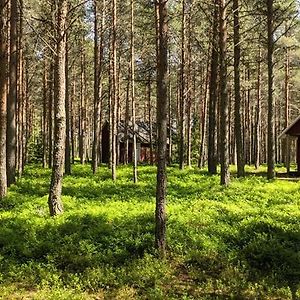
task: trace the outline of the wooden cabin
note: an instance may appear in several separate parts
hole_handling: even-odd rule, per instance
[[[136,128],[137,152],[138,162],[147,163],[151,162],[151,143],[152,145],[153,161],[155,161],[156,153],[155,151],[156,147],[156,125],[152,124],[150,129],[149,123],[141,121],[136,121]],[[125,121],[120,121],[117,127],[117,157],[118,163],[124,163],[126,151],[126,136]],[[102,163],[109,163],[109,155],[110,151],[109,146],[109,123],[105,122],[102,128]],[[133,155],[133,128],[132,124],[129,124],[128,129],[128,141],[129,145],[128,150],[128,161],[132,163]],[[152,129],[152,139],[150,136],[151,129]],[[169,145],[169,138],[168,143]]]
[[[279,137],[279,139],[285,138],[287,141],[288,148],[289,150],[287,154],[287,160],[286,165],[287,163],[288,174],[289,172],[290,156],[291,142],[292,140],[296,140],[296,153],[297,173],[298,177],[300,174],[300,116],[294,120],[281,134]]]

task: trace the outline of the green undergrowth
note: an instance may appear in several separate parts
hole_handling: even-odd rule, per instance
[[[229,188],[219,187],[219,176],[209,176],[204,170],[188,169],[181,171],[175,166],[168,169],[168,251],[166,259],[159,259],[153,247],[156,173],[155,167],[139,166],[139,184],[132,183],[132,171],[130,167],[119,167],[116,184],[110,178],[110,171],[104,166],[100,168],[96,175],[92,174],[89,166],[74,165],[73,175],[64,177],[63,194],[64,214],[54,219],[48,216],[47,196],[49,185],[50,171],[34,166],[27,167],[23,178],[10,188],[8,196],[0,204],[0,299],[297,299],[300,295],[300,183],[296,181],[278,180],[269,181],[264,177],[265,167],[255,172],[250,166],[244,179],[233,178]]]

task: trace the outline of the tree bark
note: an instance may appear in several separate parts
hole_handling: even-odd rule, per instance
[[[71,175],[71,146],[70,125],[70,99],[69,72],[69,63],[68,42],[68,35],[69,34],[65,33],[66,37],[66,41],[65,46],[66,47],[65,52],[65,85],[66,89],[65,96],[65,100],[66,120],[66,134],[65,153],[65,172],[67,175]]]
[[[155,240],[155,244],[162,256],[165,256],[166,246],[166,199],[167,177],[166,164],[167,166],[167,146],[168,98],[167,92],[168,82],[168,39],[167,8],[167,1],[163,0],[158,0],[156,3],[159,13],[158,35],[159,43],[159,55],[157,61],[157,76],[158,80],[157,85],[158,85],[157,92],[157,118],[158,136],[157,159],[157,176],[156,199],[156,221]]]
[[[65,106],[66,88],[65,67],[66,51],[66,38],[65,33],[67,13],[67,0],[62,0],[58,3],[57,18],[57,40],[55,60],[54,94],[55,112],[55,130],[54,139],[53,162],[51,181],[48,203],[51,217],[57,215],[63,212],[63,205],[61,200],[62,184],[64,169],[65,150],[66,128],[66,115]]]
[[[275,176],[275,152],[274,129],[274,109],[273,86],[273,62],[274,42],[273,21],[274,23],[273,8],[273,0],[267,0],[267,21],[268,43],[268,53],[267,57],[268,63],[268,138],[267,155],[268,175],[268,179],[273,179]]]
[[[17,95],[17,23],[18,17],[17,0],[11,0],[10,10],[10,49],[9,72],[9,92],[7,102],[7,138],[6,142],[7,160],[7,180],[8,186],[15,183],[16,169],[17,142],[16,129],[16,117]]]
[[[243,140],[242,135],[241,112],[241,108],[240,110],[241,105],[240,84],[240,60],[241,56],[240,41],[240,34],[239,11],[239,0],[233,0],[234,22],[234,76],[235,98],[235,130],[236,143],[237,161],[237,176],[240,177],[244,176],[244,164],[245,166],[244,157]]]
[[[218,50],[218,0],[215,0],[214,3],[213,30],[212,39],[212,46],[211,61],[210,74],[209,97],[209,104],[208,137],[208,172],[211,174],[217,174],[217,164],[218,158],[217,160],[216,137],[216,127],[217,123],[216,116],[216,110],[218,95],[217,87],[218,67],[218,58],[219,60]]]
[[[98,14],[99,9],[97,0],[94,0],[94,11],[95,15],[94,26],[95,33],[94,42],[94,117],[93,115],[94,123],[93,145],[92,156],[92,170],[95,175],[98,167],[99,160],[99,156],[100,148],[99,150],[100,142],[100,126],[101,128],[100,119],[100,111],[101,109],[100,104],[101,102],[100,97],[102,97],[101,92],[101,68],[103,51],[101,50],[103,49],[102,36],[103,36],[102,31],[103,30],[102,25],[103,23],[101,18],[100,38],[100,42],[99,39]],[[104,12],[104,5],[102,9]]]
[[[45,56],[44,60],[43,81],[43,160],[42,162],[43,168],[46,168],[47,164],[47,119],[47,97],[48,87],[47,60]]]
[[[227,186],[229,183],[230,178],[229,167],[229,152],[228,129],[228,101],[227,78],[227,61],[226,63],[227,51],[226,47],[227,41],[227,35],[226,12],[226,0],[219,0],[220,18],[220,33],[219,37],[220,57],[220,106],[220,151],[221,173],[221,184]]]
[[[290,90],[289,86],[290,74],[290,63],[289,50],[288,45],[286,51],[285,71],[285,110],[284,127],[287,128],[289,123],[289,110]],[[284,147],[285,157],[285,162],[288,175],[290,172],[290,143],[288,137],[284,142],[283,149]]]
[[[54,83],[54,65],[52,60],[49,69],[50,74],[49,75],[49,85],[48,90],[49,88],[48,97],[48,167],[52,169],[53,163],[53,105],[54,99],[53,95]]]
[[[182,0],[182,13],[181,36],[181,54],[180,87],[180,123],[179,127],[180,131],[179,142],[179,165],[180,169],[184,169],[186,149],[185,141],[186,119],[186,94],[185,71],[185,61],[186,57],[185,48],[186,40],[185,42],[186,36],[186,14],[185,10],[186,0]]]
[[[261,153],[260,155],[261,149],[261,121],[261,49],[259,49],[259,53],[257,71],[257,100],[256,107],[255,126],[254,130],[255,142],[255,153],[254,157],[255,163],[255,168],[258,169],[260,165],[260,159]]]
[[[151,94],[151,73],[149,73],[148,81],[147,83],[148,89],[147,87],[148,95],[148,113],[149,127],[149,131],[150,149],[150,164],[153,165],[154,163],[154,159],[153,142],[153,129],[152,122],[153,124],[152,115],[152,111]]]
[[[137,170],[138,157],[137,156],[137,147],[136,126],[136,116],[135,85],[135,55],[134,46],[135,48],[134,41],[134,0],[131,0],[131,40],[130,44],[131,52],[131,93],[132,111],[132,115],[133,133],[133,179],[134,183],[137,183],[138,179]]]
[[[115,181],[116,179],[116,160],[117,156],[116,149],[117,138],[116,134],[117,130],[117,78],[117,51],[116,47],[117,47],[116,43],[117,33],[117,13],[116,0],[112,0],[112,41],[111,39],[112,47],[112,85],[111,89],[112,95],[112,104],[111,109],[112,109],[111,136],[112,140],[111,144],[111,162],[112,176],[112,180]]]
[[[5,18],[4,19],[5,12],[6,0],[1,0],[0,3],[0,63],[1,67],[0,78],[0,199],[6,196],[7,190],[7,184],[6,161],[6,125],[7,127],[6,120],[6,109],[7,79],[7,48],[6,41]]]

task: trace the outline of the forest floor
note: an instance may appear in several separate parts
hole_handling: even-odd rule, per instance
[[[241,179],[233,178],[229,188],[219,187],[219,176],[209,176],[204,170],[192,169],[181,171],[174,167],[168,169],[168,256],[163,260],[158,258],[153,248],[156,171],[155,167],[139,166],[139,181],[136,186],[131,180],[132,172],[130,167],[119,167],[117,183],[113,183],[108,169],[102,166],[94,177],[89,166],[74,165],[72,176],[65,176],[63,191],[64,214],[55,218],[49,218],[47,200],[50,172],[35,166],[27,166],[23,178],[10,188],[8,196],[0,205],[0,299],[200,299],[295,299],[300,296],[300,182],[281,180],[269,181],[262,176],[265,168],[254,174],[254,169],[248,168],[248,177]]]

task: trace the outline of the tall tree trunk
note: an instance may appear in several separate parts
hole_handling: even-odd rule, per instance
[[[152,112],[151,93],[151,73],[149,72],[148,80],[147,84],[148,98],[148,112],[149,130],[150,149],[150,164],[152,165],[154,164],[154,160],[153,141],[153,125]]]
[[[220,151],[221,173],[221,185],[228,185],[230,180],[229,165],[229,152],[228,129],[228,101],[227,78],[227,63],[226,59],[227,55],[227,51],[226,47],[227,41],[227,35],[226,12],[226,0],[219,0],[220,18],[220,31],[219,36],[220,58],[220,105]]]
[[[80,115],[79,134],[79,149],[80,163],[83,164],[86,162],[87,156],[86,150],[87,134],[87,126],[86,109],[87,111],[86,102],[86,91],[85,70],[85,51],[83,43],[84,43],[83,39],[82,37],[81,44],[81,54],[80,67],[81,71],[80,78],[80,112],[79,117]]]
[[[290,63],[289,50],[288,45],[286,51],[285,71],[285,110],[284,127],[287,128],[289,124],[289,108],[290,90],[289,86],[290,72]],[[285,154],[285,159],[284,159],[288,174],[290,171],[290,142],[288,136],[285,141],[283,146]]]
[[[8,186],[15,182],[16,168],[17,143],[16,130],[16,116],[17,94],[17,23],[18,17],[17,0],[11,0],[10,10],[10,49],[9,72],[9,91],[7,103],[7,141],[6,139],[7,147],[6,149],[7,153],[7,180]]]
[[[258,65],[257,70],[257,100],[256,107],[255,126],[254,130],[255,142],[255,168],[258,169],[260,165],[260,161],[261,143],[261,49],[259,49]]]
[[[53,95],[54,83],[54,64],[52,60],[49,69],[50,74],[49,75],[49,83],[48,102],[48,164],[49,168],[52,168],[53,164],[53,105],[54,99]]]
[[[168,163],[169,165],[172,164],[172,147],[173,143],[172,134],[172,88],[171,81],[170,76],[171,78],[170,66],[169,69],[169,96],[168,103],[169,101],[168,118],[168,135],[169,139],[168,152]],[[150,124],[150,140],[151,146],[150,151],[151,153],[152,143],[152,124]],[[153,158],[152,156],[151,164],[153,164]],[[151,91],[150,93],[150,98],[151,96]],[[153,154],[152,152],[151,157]],[[152,151],[153,153],[153,148]]]
[[[57,16],[57,40],[55,60],[54,94],[55,112],[55,130],[54,139],[53,162],[51,181],[48,203],[51,217],[57,215],[63,212],[63,205],[61,200],[62,184],[64,169],[65,149],[66,127],[66,118],[65,103],[66,89],[65,66],[66,52],[65,54],[66,46],[66,38],[65,33],[67,13],[67,0],[62,0],[58,3]]]
[[[47,66],[47,61],[45,57],[44,60],[44,68],[43,73],[44,71],[43,78],[43,160],[42,162],[43,168],[46,168],[47,164],[47,124],[48,126],[47,119],[47,109],[48,83],[48,76],[47,71],[48,73]]]
[[[274,109],[273,86],[273,62],[274,42],[273,21],[274,23],[273,6],[273,0],[267,0],[267,21],[268,43],[268,56],[267,54],[268,60],[268,142],[267,155],[268,175],[268,179],[273,179],[275,175],[275,148],[274,143],[275,145],[274,136]]]
[[[131,0],[131,41],[130,45],[131,51],[131,91],[132,113],[133,135],[133,177],[134,183],[137,183],[138,178],[137,175],[137,161],[138,163],[137,150],[136,121],[136,114],[135,93],[135,53],[134,49],[135,45],[134,36],[134,0]]]
[[[186,131],[187,139],[187,166],[190,167],[192,166],[192,118],[193,108],[192,95],[191,91],[192,89],[191,84],[192,78],[192,74],[191,70],[192,66],[192,52],[191,41],[192,37],[191,22],[191,18],[192,2],[188,0],[187,7],[187,13],[188,17],[187,24],[187,66],[186,87],[187,112],[186,110],[187,117],[187,133]]]
[[[214,3],[213,30],[212,39],[212,47],[211,60],[210,75],[209,98],[209,104],[208,137],[208,172],[211,174],[217,174],[217,164],[218,158],[217,160],[216,137],[216,128],[217,124],[216,115],[216,110],[218,99],[217,83],[218,71],[218,61],[219,57],[218,52],[218,0],[215,0]]]
[[[65,59],[65,89],[66,87],[65,96],[65,100],[66,120],[66,133],[65,152],[65,172],[67,175],[71,175],[71,147],[70,126],[70,95],[69,74],[69,63],[68,42],[68,35],[66,32],[66,41],[65,45],[66,47],[65,52],[66,50]]]
[[[99,9],[97,0],[94,0],[94,13],[95,17],[94,22],[94,76],[94,111],[93,120],[94,124],[93,129],[93,138],[92,161],[92,170],[95,175],[98,167],[99,158],[98,160],[99,152],[100,126],[100,87],[100,56],[99,54],[101,47],[99,44],[99,38],[98,17],[98,13]],[[102,31],[101,34],[102,37]]]
[[[76,163],[75,162],[75,130],[76,124],[74,113],[74,107],[73,103],[75,102],[76,96],[76,82],[75,67],[73,67],[72,90],[72,100],[70,104],[71,118],[71,150],[72,164]]]
[[[125,165],[128,164],[129,160],[129,154],[128,156],[129,150],[129,131],[130,113],[130,95],[129,97],[130,91],[130,66],[129,68],[128,75],[128,79],[126,89],[126,97],[125,116],[125,144],[124,159],[124,163]]]
[[[24,166],[23,161],[23,154],[22,156],[24,146],[23,141],[23,128],[22,119],[24,107],[23,89],[24,81],[24,68],[23,37],[23,0],[19,0],[19,13],[18,36],[18,74],[17,87],[18,85],[17,97],[18,101],[17,106],[18,107],[17,112],[17,164],[16,164],[18,176],[21,178]]]
[[[201,138],[199,152],[198,166],[199,168],[203,168],[205,163],[205,142],[206,138],[207,118],[207,99],[209,79],[209,61],[207,61],[205,77],[205,85],[204,89],[202,105],[200,105],[200,109],[199,114],[201,116],[202,122],[200,122],[199,126]],[[210,49],[208,52],[208,58],[210,54]]]
[[[186,36],[186,11],[185,13],[186,0],[182,0],[182,13],[181,36],[181,64],[180,77],[181,75],[180,84],[180,123],[179,127],[180,131],[179,135],[179,165],[180,169],[184,169],[185,159],[186,148],[185,141],[185,135],[186,123],[186,93],[185,70],[185,60],[186,56],[185,49],[186,40],[185,42]]]
[[[7,48],[6,41],[5,18],[4,19],[5,12],[6,0],[1,0],[0,3],[0,63],[1,67],[0,78],[0,199],[6,196],[7,191],[6,158],[6,125],[7,127],[6,120],[6,113],[7,76]]]
[[[112,45],[112,85],[111,90],[112,98],[111,102],[112,102],[111,110],[112,108],[111,136],[112,140],[111,151],[111,162],[112,176],[112,180],[115,181],[116,179],[116,160],[117,156],[116,149],[117,138],[116,134],[117,130],[117,119],[116,121],[117,115],[117,48],[116,42],[117,28],[117,13],[116,0],[112,0],[112,41],[111,39]]]
[[[158,5],[159,17],[159,28],[158,32],[159,46],[159,55],[157,59],[158,84],[157,93],[157,116],[158,136],[157,159],[157,176],[156,199],[156,217],[155,244],[162,256],[165,256],[166,244],[166,199],[167,177],[166,165],[167,163],[167,129],[168,97],[167,93],[168,81],[167,77],[168,75],[168,39],[167,8],[167,1],[163,0],[159,0],[155,3]]]
[[[241,108],[240,110],[241,105],[240,84],[240,60],[241,56],[240,43],[240,38],[239,7],[239,0],[233,0],[234,22],[234,75],[235,97],[235,131],[236,141],[237,163],[237,176],[240,177],[244,176],[244,164],[245,166],[244,158],[244,154],[242,134],[241,113]]]

